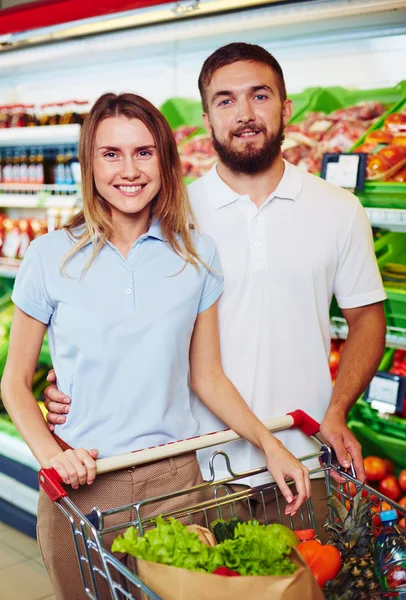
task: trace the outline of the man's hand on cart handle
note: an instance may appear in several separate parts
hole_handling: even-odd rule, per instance
[[[53,432],[56,424],[62,424],[66,422],[66,415],[69,413],[71,400],[68,396],[59,391],[56,385],[56,375],[53,369],[48,372],[47,380],[50,384],[44,391],[45,399],[44,403],[48,412],[46,417],[48,429]]]
[[[361,450],[361,446],[349,428],[343,415],[328,410],[320,426],[320,433],[324,441],[333,447],[338,461],[342,468],[348,470],[352,464],[355,470],[356,476],[360,481],[365,481],[366,478]],[[333,470],[331,470],[330,475],[337,483],[346,483],[345,479]]]

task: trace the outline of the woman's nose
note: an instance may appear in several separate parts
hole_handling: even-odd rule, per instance
[[[131,158],[129,158],[124,161],[122,165],[122,169],[120,175],[121,177],[132,180],[132,179],[136,179],[140,175],[140,171],[138,167],[137,162]]]

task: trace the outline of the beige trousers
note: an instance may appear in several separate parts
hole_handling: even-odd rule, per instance
[[[95,482],[90,486],[80,486],[78,490],[67,489],[69,497],[84,514],[90,513],[93,507],[97,506],[103,511],[110,508],[123,506],[148,498],[192,487],[203,482],[195,452],[184,455],[129,469],[97,476]],[[84,600],[88,598],[84,590],[69,520],[49,499],[41,489],[38,510],[37,537],[42,556],[52,582],[57,600]],[[200,501],[206,498],[204,493],[198,492],[193,494],[154,503],[146,507],[141,516],[155,515],[186,506]],[[135,512],[130,510],[110,517],[104,526],[113,526],[135,519]],[[100,595],[103,600],[112,598],[102,577],[98,575],[97,580]],[[103,541],[103,546],[110,550],[112,542],[120,531],[107,535]],[[117,557],[125,563],[128,558],[121,556]],[[86,577],[90,580],[89,572],[85,564]],[[195,524],[199,520],[194,518]]]

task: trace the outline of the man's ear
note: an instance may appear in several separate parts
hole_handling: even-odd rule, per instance
[[[283,117],[283,121],[285,127],[289,122],[292,116],[293,108],[293,104],[292,100],[288,99],[287,98],[284,102],[283,107],[283,113],[282,111]]]
[[[202,117],[204,126],[208,134],[212,137],[212,129],[210,121],[208,116],[207,113],[203,113]]]

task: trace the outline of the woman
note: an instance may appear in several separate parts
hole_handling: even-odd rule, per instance
[[[79,151],[82,172],[83,210],[62,229],[39,238],[31,244],[17,277],[13,297],[16,307],[10,339],[9,355],[2,382],[2,392],[6,408],[40,465],[56,469],[65,483],[73,488],[69,495],[82,511],[88,512],[95,504],[103,508],[128,504],[150,496],[196,485],[202,481],[195,453],[95,478],[95,457],[119,454],[196,435],[198,425],[191,414],[188,382],[197,395],[223,422],[265,452],[267,465],[288,502],[287,512],[293,515],[310,494],[309,473],[254,416],[221,368],[217,321],[217,301],[223,290],[219,262],[213,241],[189,227],[190,211],[173,134],[164,118],[147,100],[132,94],[105,94],[95,103],[82,128]],[[85,598],[72,548],[60,544],[66,520],[41,492],[38,511],[38,539],[58,600]],[[63,452],[47,428],[30,388],[42,341],[46,329],[59,388],[73,399],[68,421],[55,431],[72,449]],[[284,479],[289,476],[294,478],[298,494],[294,499]]]

